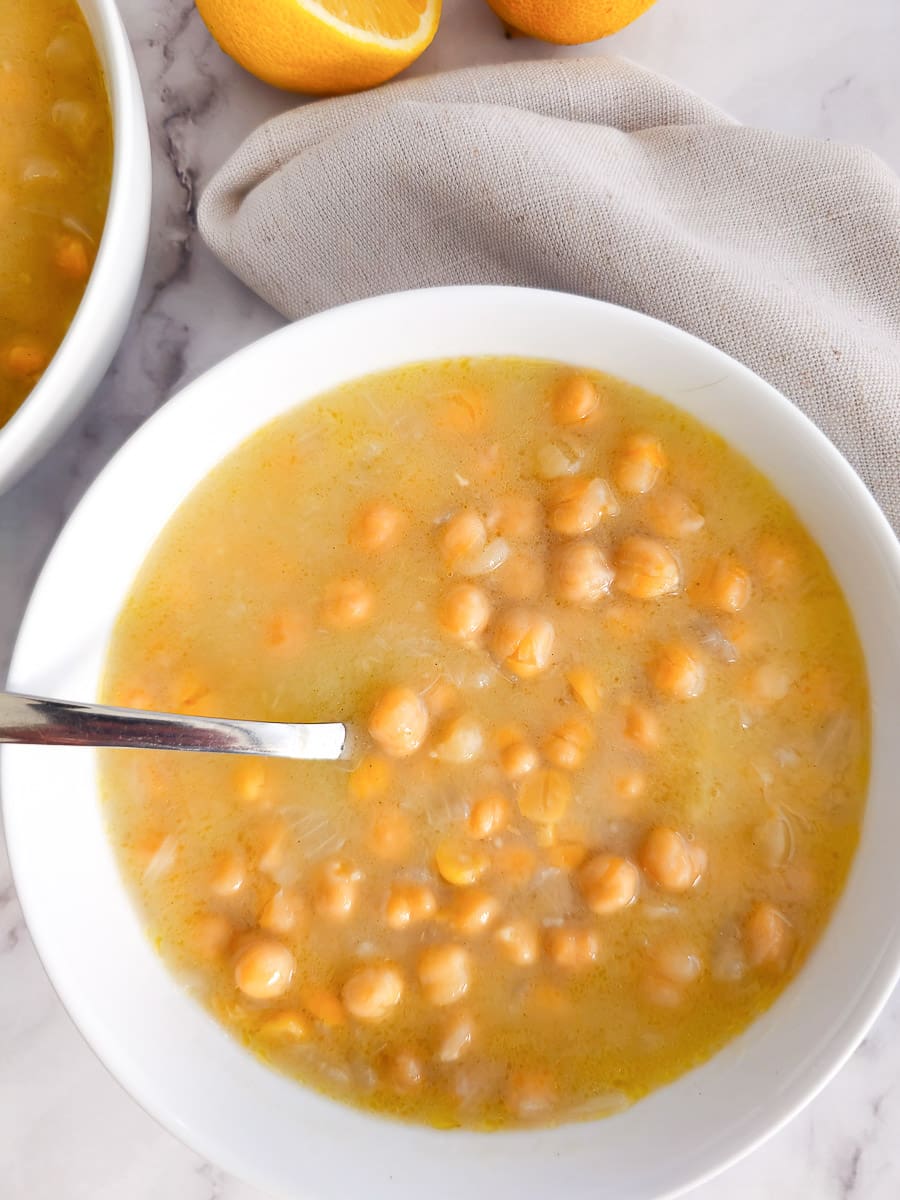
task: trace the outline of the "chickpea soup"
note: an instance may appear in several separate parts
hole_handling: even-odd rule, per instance
[[[86,286],[105,221],[111,177],[112,145],[111,117],[102,70],[82,13],[75,0],[8,0],[0,5],[0,426],[19,408],[51,359],[71,323]]]
[[[351,763],[297,764],[220,756],[105,752],[101,769],[111,834],[156,946],[184,984],[243,1044],[285,1073],[348,1102],[442,1127],[494,1128],[610,1114],[706,1059],[770,1005],[808,956],[842,887],[858,838],[868,775],[869,719],[864,663],[849,610],[821,552],[765,478],[710,431],[660,399],[613,379],[539,361],[481,359],[418,365],[356,382],[278,419],[232,453],[182,505],[150,554],[114,632],[103,696],[112,703],[279,721],[351,719],[361,732]]]

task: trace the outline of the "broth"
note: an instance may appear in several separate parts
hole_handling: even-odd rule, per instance
[[[353,1103],[443,1127],[550,1123],[613,1112],[705,1060],[769,1006],[806,959],[840,893],[859,835],[868,772],[868,698],[863,659],[850,614],[822,553],[766,479],[719,437],[667,403],[619,381],[542,362],[486,359],[424,364],[361,380],[284,415],[236,449],[185,501],[152,550],[114,632],[103,696],[111,703],[278,721],[350,719],[369,732],[351,765],[118,752],[103,755],[103,781],[111,835],[160,954],[203,1004],[256,1054],[301,1081]]]

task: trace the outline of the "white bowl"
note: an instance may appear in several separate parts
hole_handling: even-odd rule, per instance
[[[123,336],[133,306],[144,263],[149,231],[151,190],[150,147],[142,94],[132,52],[114,0],[78,0],[91,32],[104,70],[112,112],[114,152],[109,206],[96,260],[81,303],[62,343],[31,393],[0,431],[0,493],[10,487],[65,429],[101,380]]]
[[[362,302],[309,318],[240,352],[186,388],[137,432],[94,484],[66,526],[35,589],[15,651],[11,684],[16,690],[85,699],[96,697],[111,627],[136,573],[162,526],[195,485],[253,430],[305,399],[357,376],[425,358],[483,355],[538,356],[611,372],[666,397],[717,430],[767,472],[824,548],[855,612],[870,674],[874,722],[873,770],[862,840],[846,891],[810,962],[769,1012],[713,1059],[617,1117],[545,1131],[484,1134],[434,1131],[387,1121],[338,1105],[261,1066],[178,987],[152,949],[124,890],[98,805],[94,754],[85,750],[10,747],[2,753],[2,781],[10,856],[26,919],[47,970],[74,1019],[111,1071],[155,1117],[205,1156],[263,1189],[287,1197],[496,1200],[646,1200],[673,1195],[721,1169],[772,1133],[813,1096],[851,1053],[886,1000],[900,970],[900,918],[894,898],[900,822],[895,783],[900,774],[900,547],[863,484],[823,436],[781,396],[741,365],[689,335],[638,314],[583,298],[530,290],[473,287],[398,294]]]

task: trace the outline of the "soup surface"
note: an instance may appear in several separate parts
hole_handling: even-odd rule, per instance
[[[0,5],[0,426],[8,420],[25,399],[52,357],[73,318],[85,288],[103,228],[108,201],[112,159],[111,117],[100,64],[83,16],[75,0],[5,0]]]
[[[210,756],[107,752],[101,766],[111,834],[160,953],[197,997],[241,1040],[278,1068],[341,1099],[441,1126],[493,1127],[609,1114],[707,1058],[770,1004],[807,957],[842,886],[857,840],[867,776],[869,732],[865,670],[850,614],[822,554],[766,479],[715,435],[661,400],[615,380],[541,362],[483,359],[420,365],[360,381],[287,414],[240,446],[185,502],[153,548],[115,630],[104,693],[114,703],[279,721],[351,719],[363,731],[352,763],[315,765]]]

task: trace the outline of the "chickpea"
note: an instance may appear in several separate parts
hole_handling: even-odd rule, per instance
[[[463,509],[448,519],[441,529],[439,537],[439,547],[444,563],[451,569],[482,551],[487,543],[487,534],[485,524],[480,515],[472,510]]]
[[[785,891],[785,897],[808,906],[816,899],[821,890],[821,880],[810,864],[799,861],[792,861],[783,871],[782,880]]]
[[[369,848],[376,857],[387,861],[400,862],[408,857],[412,843],[412,830],[408,818],[400,810],[389,810],[377,816],[368,839]]]
[[[559,771],[551,768],[542,768],[529,775],[521,785],[518,802],[522,815],[535,824],[544,825],[553,825],[560,821],[570,806],[573,789],[568,777]]]
[[[529,845],[521,843],[512,843],[498,848],[494,854],[493,865],[495,871],[508,885],[521,886],[532,880],[537,864],[537,856]]]
[[[582,894],[589,909],[600,916],[624,909],[635,902],[639,888],[639,874],[635,865],[625,858],[611,854],[600,854],[590,859],[579,872],[578,883]]]
[[[644,536],[632,536],[623,540],[617,550],[615,558],[615,586],[618,591],[637,599],[651,599],[679,592],[681,585],[681,573],[678,563],[671,553],[660,541]]]
[[[505,828],[509,818],[509,805],[505,797],[499,793],[489,793],[473,801],[467,820],[467,831],[472,838],[483,839],[495,836]]]
[[[197,920],[193,929],[192,943],[199,956],[208,961],[218,960],[224,955],[234,934],[234,929],[230,921],[221,914],[210,912],[201,915]]]
[[[417,751],[427,736],[429,724],[428,710],[420,697],[411,689],[403,687],[392,687],[384,693],[373,708],[368,724],[369,734],[390,757],[408,757]]]
[[[262,909],[259,918],[259,925],[268,932],[285,935],[293,931],[299,926],[306,923],[308,915],[304,901],[295,893],[289,889],[281,888],[275,892]]]
[[[760,647],[761,639],[761,632],[759,627],[746,619],[732,618],[723,622],[721,628],[724,635],[737,652],[739,657],[749,656]]]
[[[575,666],[566,673],[566,680],[573,697],[580,704],[589,712],[593,714],[599,711],[602,697],[600,686],[592,672],[588,668],[581,666]]]
[[[619,507],[606,480],[576,476],[554,481],[549,490],[548,526],[553,532],[566,537],[575,537],[589,533],[605,518],[617,515]]]
[[[505,750],[508,746],[520,741],[526,740],[526,733],[523,726],[515,722],[511,722],[498,726],[495,731],[493,740],[498,751]]]
[[[535,769],[539,762],[538,753],[531,743],[523,738],[509,742],[500,750],[500,762],[501,768],[510,779],[516,780],[520,779]]]
[[[504,1106],[521,1121],[536,1118],[553,1108],[557,1099],[557,1088],[552,1076],[546,1071],[523,1070],[513,1072],[504,1091]]]
[[[756,826],[752,838],[753,844],[763,862],[771,869],[782,868],[790,862],[794,849],[794,838],[791,825],[785,817],[773,814]]]
[[[426,692],[424,697],[430,718],[439,718],[445,716],[457,705],[459,697],[459,690],[455,685],[444,679],[438,679]]]
[[[342,630],[364,625],[371,617],[374,604],[374,592],[370,584],[356,576],[332,582],[326,590],[322,611],[323,621],[332,628]]]
[[[266,782],[267,776],[266,765],[262,760],[250,758],[236,768],[234,775],[234,786],[241,800],[248,804],[255,805],[260,804],[266,797]]]
[[[537,826],[533,833],[535,843],[544,850],[548,850],[557,845],[557,830],[555,824],[546,823]]]
[[[590,725],[579,719],[571,719],[564,722],[548,735],[542,745],[542,752],[548,762],[561,769],[573,771],[579,769],[584,763],[594,741],[594,732]]]
[[[682,539],[697,533],[704,527],[705,519],[689,498],[678,492],[667,491],[653,497],[648,505],[648,516],[654,532],[660,536],[673,539]]]
[[[747,674],[742,690],[750,702],[761,707],[767,707],[783,700],[790,690],[793,680],[793,674],[783,666],[776,663],[766,663],[756,666]]]
[[[475,1029],[474,1022],[471,1014],[465,1011],[457,1011],[452,1014],[444,1027],[437,1047],[436,1056],[441,1063],[454,1063],[460,1060],[469,1050],[474,1039]]]
[[[475,640],[486,628],[491,616],[491,605],[487,595],[481,588],[470,584],[461,584],[450,591],[441,602],[438,614],[438,621],[443,631],[453,637],[465,641]]]
[[[234,965],[234,981],[239,990],[254,1000],[269,1000],[283,994],[290,985],[295,969],[295,960],[289,949],[273,938],[261,938],[250,942],[239,954]]]
[[[121,689],[117,688],[114,694],[114,703],[119,706],[142,709],[152,711],[157,707],[157,703],[152,692],[139,687]]]
[[[683,987],[651,969],[646,974],[641,982],[641,994],[646,1001],[656,1007],[665,1008],[676,1008],[684,1001],[684,991]]]
[[[294,657],[302,651],[309,640],[311,623],[306,614],[295,609],[286,609],[276,612],[269,617],[264,630],[264,644],[268,650],[280,656]]]
[[[552,398],[552,414],[556,423],[563,426],[579,425],[588,422],[598,414],[599,404],[599,397],[596,385],[585,375],[571,375],[557,385]]]
[[[406,515],[397,507],[382,500],[364,506],[358,511],[351,525],[350,534],[350,542],[357,549],[369,554],[374,554],[390,549],[398,543],[407,523]]]
[[[645,752],[658,748],[661,740],[661,733],[659,720],[655,713],[642,703],[632,699],[626,705],[624,715],[624,737],[634,745]]]
[[[788,965],[793,947],[793,935],[789,923],[782,913],[770,903],[762,902],[755,904],[745,921],[743,929],[743,942],[748,961],[752,967],[782,972]]]
[[[745,607],[751,598],[752,588],[750,576],[746,569],[730,555],[712,562],[702,575],[694,591],[698,602],[709,608],[725,613],[737,613]]]
[[[477,846],[470,846],[460,842],[447,840],[441,843],[435,851],[435,862],[438,872],[445,881],[458,887],[467,887],[477,882],[489,867],[489,859],[484,850]]]
[[[463,946],[451,943],[428,946],[419,957],[418,966],[419,981],[428,1002],[440,1008],[457,1002],[467,993],[470,983],[470,955]]]
[[[584,449],[570,439],[563,438],[538,445],[535,457],[535,470],[540,479],[548,481],[575,474],[580,470],[584,455]]]
[[[738,983],[746,976],[747,965],[742,948],[738,940],[731,936],[720,938],[714,952],[711,968],[711,974],[716,981],[722,983]]]
[[[556,599],[564,603],[581,606],[589,606],[596,603],[609,593],[613,577],[613,572],[605,556],[598,546],[587,540],[572,541],[557,548],[552,559],[553,593]]]
[[[587,856],[587,848],[581,842],[566,842],[552,845],[548,848],[546,856],[549,864],[559,870],[569,872],[576,870],[583,864]]]
[[[174,711],[179,712],[199,713],[215,711],[216,699],[211,697],[209,685],[193,671],[186,671],[179,674],[174,687]]]
[[[348,918],[356,902],[362,874],[350,861],[337,857],[332,857],[319,864],[313,878],[312,893],[312,903],[316,914],[335,920],[344,920]]]
[[[600,939],[594,930],[572,926],[560,926],[548,930],[546,937],[547,955],[556,966],[568,971],[584,970],[598,961],[600,954]]]
[[[537,961],[540,951],[540,942],[538,930],[534,923],[525,919],[518,919],[505,923],[494,932],[494,939],[509,961],[518,966],[529,966]]]
[[[531,610],[523,608],[513,608],[500,615],[494,627],[491,639],[491,651],[496,661],[516,676],[523,679],[532,678],[549,667],[555,636],[554,627],[548,619]]]
[[[537,538],[541,529],[543,518],[543,510],[537,498],[527,494],[511,493],[498,500],[489,514],[488,523],[491,532],[510,540],[532,540]]]
[[[691,846],[680,833],[666,827],[656,827],[649,832],[642,845],[639,858],[642,869],[652,882],[664,890],[675,893],[687,892],[697,883],[705,866],[705,855],[698,848]]]
[[[299,1042],[308,1040],[312,1032],[310,1022],[304,1014],[291,1010],[276,1013],[265,1021],[260,1028],[260,1033],[267,1038],[276,1038]]]
[[[485,931],[497,916],[500,906],[497,898],[482,888],[474,888],[467,891],[458,893],[453,904],[450,919],[455,930],[462,935],[472,936]]]
[[[313,1019],[329,1028],[336,1028],[346,1023],[346,1013],[339,997],[332,991],[324,987],[308,986],[301,992],[301,999],[305,1008]]]
[[[483,428],[486,418],[486,403],[483,394],[475,388],[463,388],[444,397],[437,414],[437,426],[444,433],[471,436]]]
[[[796,547],[781,537],[773,534],[766,534],[759,539],[753,554],[754,567],[767,588],[777,591],[782,590],[797,582],[799,567]]]
[[[512,600],[522,601],[538,599],[543,594],[545,583],[545,573],[543,561],[535,554],[523,551],[511,555],[497,572],[496,586],[502,595]]]
[[[670,643],[661,647],[650,666],[649,673],[651,681],[659,692],[674,699],[683,700],[692,699],[701,695],[706,686],[706,671],[697,651],[680,643]]]
[[[636,769],[628,769],[617,774],[612,781],[614,794],[621,800],[636,800],[645,792],[647,781],[645,773]]]
[[[90,273],[91,261],[86,243],[82,238],[72,235],[64,235],[57,239],[54,254],[54,264],[64,278],[72,282],[84,282]]]
[[[392,766],[384,757],[377,754],[366,755],[349,776],[349,790],[352,797],[357,800],[364,801],[376,800],[386,793],[392,777]]]
[[[658,976],[674,984],[682,986],[695,982],[703,972],[703,960],[693,947],[675,943],[668,943],[657,948],[652,955],[653,969]]]
[[[232,896],[241,890],[245,882],[246,870],[243,859],[233,852],[226,852],[219,857],[215,865],[210,883],[211,890],[217,895],[224,897]]]
[[[45,368],[50,358],[50,354],[43,344],[34,338],[24,338],[8,346],[0,356],[0,366],[9,379],[30,381],[36,379]]]
[[[431,888],[423,884],[408,882],[394,882],[388,896],[385,908],[385,917],[388,925],[394,929],[403,929],[427,919],[435,914],[437,907],[435,895]]]
[[[490,478],[497,474],[503,463],[504,459],[502,447],[499,443],[494,442],[477,449],[474,464],[476,473],[483,478]]]
[[[630,495],[642,495],[652,491],[666,465],[666,458],[659,440],[648,434],[635,434],[625,440],[617,458],[614,481],[619,490]]]
[[[410,1093],[416,1090],[425,1080],[425,1068],[419,1056],[411,1048],[398,1051],[390,1060],[388,1068],[388,1079],[396,1091],[403,1093]]]
[[[401,1001],[404,990],[404,982],[402,974],[397,966],[391,963],[383,963],[364,966],[351,975],[342,988],[341,998],[346,1009],[355,1019],[368,1023],[378,1023],[388,1017]]]
[[[432,753],[435,758],[444,763],[460,764],[469,763],[481,757],[484,744],[484,736],[480,722],[470,714],[463,714],[450,720],[439,730],[434,739]]]
[[[260,831],[256,866],[259,871],[266,875],[273,876],[283,864],[285,855],[285,845],[288,835],[288,828],[283,822],[279,821],[269,824]]]
[[[178,842],[171,834],[153,832],[138,840],[133,848],[135,856],[141,867],[143,877],[148,880],[158,879],[170,872],[174,865],[178,854]],[[213,890],[215,890],[215,874],[213,880]]]

